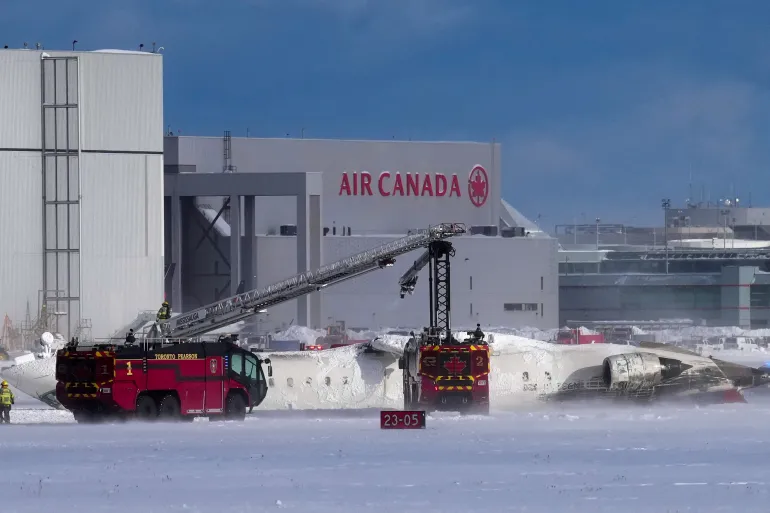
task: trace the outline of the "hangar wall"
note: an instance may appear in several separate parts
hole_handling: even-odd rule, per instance
[[[101,339],[145,309],[155,308],[162,298],[163,256],[162,206],[163,196],[163,104],[162,57],[158,54],[119,51],[71,52],[0,49],[0,142],[0,241],[0,314],[6,314],[17,327],[29,312],[34,321],[43,302],[54,315],[50,327],[68,337],[77,333],[79,327],[90,326],[91,335]]]
[[[558,326],[558,277],[553,271],[556,266],[557,250],[555,239],[547,238],[538,239],[473,236],[463,236],[451,239],[457,253],[452,259],[451,294],[453,326],[472,327],[478,322],[485,326],[507,326],[549,329]],[[421,273],[415,293],[403,299],[399,297],[398,279],[423,251],[419,250],[398,258],[394,266],[334,286],[322,292],[322,320],[327,324],[343,319],[351,327],[422,327],[428,320],[428,269]],[[291,275],[296,265],[294,236],[258,236],[256,242],[258,287],[264,287]],[[325,261],[331,262],[390,241],[395,237],[355,237],[328,236],[323,239]],[[291,322],[296,312],[295,300],[268,309],[262,324],[265,329],[277,328]]]
[[[329,230],[323,241],[323,264],[407,234],[409,230],[443,222],[452,222],[499,227],[502,210],[500,144],[472,142],[375,141],[237,138],[239,137],[165,137],[166,173],[200,173],[321,172],[323,187],[322,225]],[[455,317],[460,324],[490,323],[511,326],[557,327],[558,314],[557,247],[555,239],[485,237],[464,237],[458,243],[469,256],[456,260],[457,275],[452,281],[462,284],[455,294]],[[420,302],[424,295],[400,301],[394,286],[398,277],[387,279],[382,276],[397,274],[392,269],[354,280],[323,292],[322,321],[344,320],[350,325],[407,323],[420,327],[427,318],[427,299],[416,309],[408,305]],[[215,227],[203,241],[203,212],[212,219],[225,198],[197,197],[186,220],[183,277],[185,296],[182,309],[187,310],[221,299],[220,289],[228,284],[229,235]],[[295,237],[279,234],[282,225],[296,225],[296,208],[291,198],[257,197],[255,218],[257,287],[266,286],[296,273]],[[273,307],[260,325],[276,327],[297,320],[296,301]],[[230,213],[225,209],[217,224],[228,221]],[[474,268],[480,270],[475,277],[474,290],[469,290]],[[400,258],[409,265],[417,255]]]
[[[435,142],[233,138],[230,142],[231,164],[235,173],[272,172],[321,172],[323,177],[324,226],[351,227],[354,234],[405,234],[408,230],[442,222],[462,222],[480,225],[497,225],[500,214],[500,144],[472,142]],[[223,159],[224,139],[214,137],[183,137],[166,137],[166,164],[184,172],[222,172],[225,164]],[[285,198],[259,198],[256,207],[256,234],[277,234],[281,225],[296,224],[294,207],[285,203]],[[475,206],[469,199],[469,174],[476,164],[482,165],[486,174],[486,198],[481,206]],[[198,201],[218,209],[222,202],[222,198],[202,197]],[[369,188],[363,187],[362,172],[368,176]],[[413,186],[418,181],[419,195],[415,195]],[[380,194],[380,184],[387,195]],[[456,188],[452,188],[454,174]]]

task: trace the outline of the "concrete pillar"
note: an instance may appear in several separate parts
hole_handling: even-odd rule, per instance
[[[174,194],[170,199],[171,200],[170,211],[171,217],[170,221],[171,231],[171,263],[175,265],[171,286],[171,297],[169,299],[173,310],[180,311],[184,311],[183,302],[182,277],[183,241],[183,220],[182,201],[184,198]]]
[[[309,204],[309,239],[310,243],[309,252],[309,266],[311,270],[317,269],[322,266],[322,244],[321,199],[320,195],[313,194],[308,196]],[[309,295],[309,310],[311,326],[317,329],[322,327],[321,323],[322,315],[321,300],[322,292],[315,292]]]
[[[319,194],[305,194],[297,197],[297,272],[301,273],[320,268],[322,259],[321,244],[322,233],[321,222],[321,199]],[[319,291],[297,299],[298,307],[297,324],[317,329],[321,327],[321,295]]]
[[[230,195],[230,248],[230,279],[231,295],[235,295],[241,279],[241,206],[240,201],[241,197],[238,195]]]
[[[256,256],[255,233],[255,196],[244,196],[244,237],[242,245],[242,278],[245,282],[245,291],[252,290],[257,287],[256,280],[257,269]]]
[[[721,293],[722,321],[726,324],[747,328],[751,327],[751,285],[758,268],[753,266],[724,266],[721,273]]]

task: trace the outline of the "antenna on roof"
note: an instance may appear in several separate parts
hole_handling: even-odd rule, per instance
[[[26,49],[28,49],[28,43],[26,42],[23,43],[23,48]]]
[[[78,42],[77,40],[73,40],[72,43],[72,48],[73,52],[75,50],[75,46]]]
[[[139,51],[142,51],[144,47],[144,45],[145,44],[141,43],[139,45]]]

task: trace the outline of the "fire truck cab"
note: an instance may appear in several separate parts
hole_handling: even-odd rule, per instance
[[[404,349],[404,354],[399,361],[399,368],[403,370],[404,402],[404,410],[421,409],[459,411],[469,413],[488,414],[490,406],[489,393],[490,354],[488,343],[474,332],[468,332],[468,338],[462,341],[452,338],[447,340],[441,330],[434,328],[425,328],[419,337],[413,336],[409,339]]]
[[[131,417],[147,420],[191,420],[197,416],[241,420],[266,397],[268,386],[262,364],[268,364],[267,376],[272,376],[272,365],[269,359],[263,359],[230,341],[220,340],[216,342],[196,342],[164,343],[143,342],[139,344],[79,346],[76,342],[56,352],[56,395],[59,402],[74,414],[79,422]]]

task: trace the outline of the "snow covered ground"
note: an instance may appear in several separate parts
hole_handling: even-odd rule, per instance
[[[275,511],[361,513],[476,511],[577,512],[634,512],[715,511],[767,512],[770,489],[767,426],[770,416],[770,398],[761,398],[749,404],[702,408],[640,407],[597,408],[590,404],[550,405],[515,413],[497,413],[488,418],[447,414],[428,417],[426,431],[380,431],[377,411],[337,412],[262,412],[249,417],[245,423],[196,421],[190,424],[61,425],[66,415],[60,411],[37,412],[37,424],[3,426],[0,449],[4,471],[3,511],[21,512],[182,511],[258,512]],[[25,416],[21,409],[13,411],[15,422]]]

